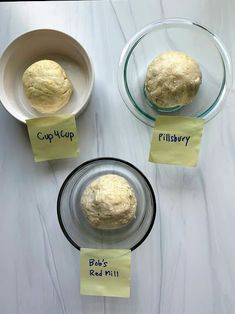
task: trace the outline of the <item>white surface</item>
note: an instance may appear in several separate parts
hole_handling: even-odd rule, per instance
[[[199,165],[196,169],[152,164],[147,161],[151,134],[151,130],[130,114],[121,100],[117,86],[117,64],[122,49],[126,41],[144,25],[162,17],[178,17],[191,18],[206,25],[222,38],[233,59],[235,55],[234,33],[235,25],[234,14],[235,2],[231,0],[218,1],[208,0],[183,0],[179,2],[172,0],[133,0],[129,1],[113,1],[21,3],[0,3],[0,53],[17,36],[32,29],[49,27],[64,31],[81,41],[92,57],[95,66],[96,76],[95,86],[90,105],[77,122],[81,153],[78,159],[34,164],[25,126],[13,118],[1,106],[0,111],[0,205],[0,313],[7,314],[65,314],[119,313],[158,314],[235,314],[235,226],[235,206],[234,197],[235,175],[235,139],[234,108],[235,92],[231,93],[222,112],[205,127]],[[114,156],[132,162],[145,173],[153,185],[158,203],[158,218],[150,235],[143,245],[132,254],[131,299],[126,299],[79,296],[79,252],[70,245],[62,233],[57,221],[56,208],[57,194],[64,179],[73,168],[85,160],[99,156]]]

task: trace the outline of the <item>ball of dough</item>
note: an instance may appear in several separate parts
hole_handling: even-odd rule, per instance
[[[62,67],[57,63],[51,60],[42,60],[34,63],[26,69],[22,77],[24,89],[27,97],[29,100],[33,108],[42,113],[55,113],[68,103],[72,92],[72,85]]]
[[[174,107],[177,105],[186,105],[191,103],[193,98],[197,93],[201,83],[202,77],[199,65],[193,58],[182,52],[176,51],[172,51],[161,54],[157,57],[149,64],[145,81],[145,91],[146,95],[150,101],[159,107],[164,108],[169,108]]]
[[[104,229],[119,228],[124,226],[131,222],[135,215],[137,203],[136,197],[132,187],[130,185],[126,179],[118,175],[108,174],[109,175],[104,175],[98,178],[88,185],[84,191],[81,198],[81,207],[84,213],[91,225],[97,228]]]

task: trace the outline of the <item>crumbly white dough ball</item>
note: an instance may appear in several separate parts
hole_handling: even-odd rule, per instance
[[[90,224],[97,228],[103,229],[118,228],[122,227],[130,223],[135,216],[137,203],[136,197],[133,189],[130,185],[126,179],[118,175],[108,174],[109,175],[104,175],[98,178],[89,184],[86,188],[81,198],[81,207]]]
[[[150,101],[159,107],[164,108],[169,108],[174,107],[177,105],[186,105],[191,103],[193,98],[197,93],[202,80],[201,70],[197,62],[193,58],[182,52],[176,51],[172,51],[163,53],[157,57],[149,64],[145,81],[145,91],[146,95]]]
[[[62,67],[57,63],[51,60],[41,60],[34,63],[26,69],[23,75],[22,79],[24,88],[26,95],[30,102],[33,108],[42,113],[55,113],[68,103],[72,92],[72,85]]]

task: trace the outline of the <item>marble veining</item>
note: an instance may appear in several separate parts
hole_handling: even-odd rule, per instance
[[[98,1],[19,2],[0,3],[0,54],[14,38],[27,31],[39,28],[54,28],[66,32],[80,41],[88,51],[94,63],[96,76],[94,89],[89,106],[77,121],[81,155],[76,159],[34,163],[25,126],[14,119],[0,105],[0,239],[0,314],[132,314],[235,314],[235,248],[234,244],[235,230],[235,208],[234,197],[235,175],[235,142],[234,105],[235,97],[234,86],[221,112],[205,126],[198,168],[191,168],[153,164],[148,162],[151,129],[133,117],[122,101],[117,87],[117,71],[120,54],[126,42],[142,27],[158,19],[177,17],[192,19],[205,25],[222,38],[234,62],[235,52],[234,33],[235,25],[234,16],[235,3],[231,0],[183,0],[179,3],[172,0],[102,0]],[[79,252],[69,244],[61,231],[57,220],[56,205],[58,192],[66,176],[77,166],[86,160],[103,156],[122,158],[133,163],[147,176],[153,186],[156,195],[158,211],[155,225],[147,240],[132,254],[131,299],[79,296]]]

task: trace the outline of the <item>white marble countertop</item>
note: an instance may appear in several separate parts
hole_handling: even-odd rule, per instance
[[[77,121],[81,154],[79,158],[70,160],[34,163],[25,126],[9,115],[1,105],[0,110],[0,251],[0,314],[114,314],[119,313],[132,314],[235,314],[235,308],[235,199],[235,104],[235,95],[232,91],[222,112],[205,127],[198,168],[191,168],[151,164],[148,160],[151,129],[132,116],[123,103],[117,87],[117,67],[120,54],[126,41],[143,26],[155,20],[166,17],[182,17],[196,20],[206,25],[222,38],[234,62],[235,52],[234,38],[235,22],[234,16],[235,4],[233,0],[216,1],[210,0],[183,0],[179,2],[171,0],[106,1],[0,3],[0,54],[14,38],[27,31],[38,28],[54,28],[68,33],[80,41],[89,52],[95,65],[96,81],[90,105]],[[130,299],[79,296],[79,253],[66,239],[61,231],[57,220],[56,203],[59,189],[66,176],[78,165],[86,160],[102,156],[111,156],[124,159],[133,163],[148,177],[155,191],[158,207],[158,216],[153,229],[146,241],[132,253],[131,294]]]

